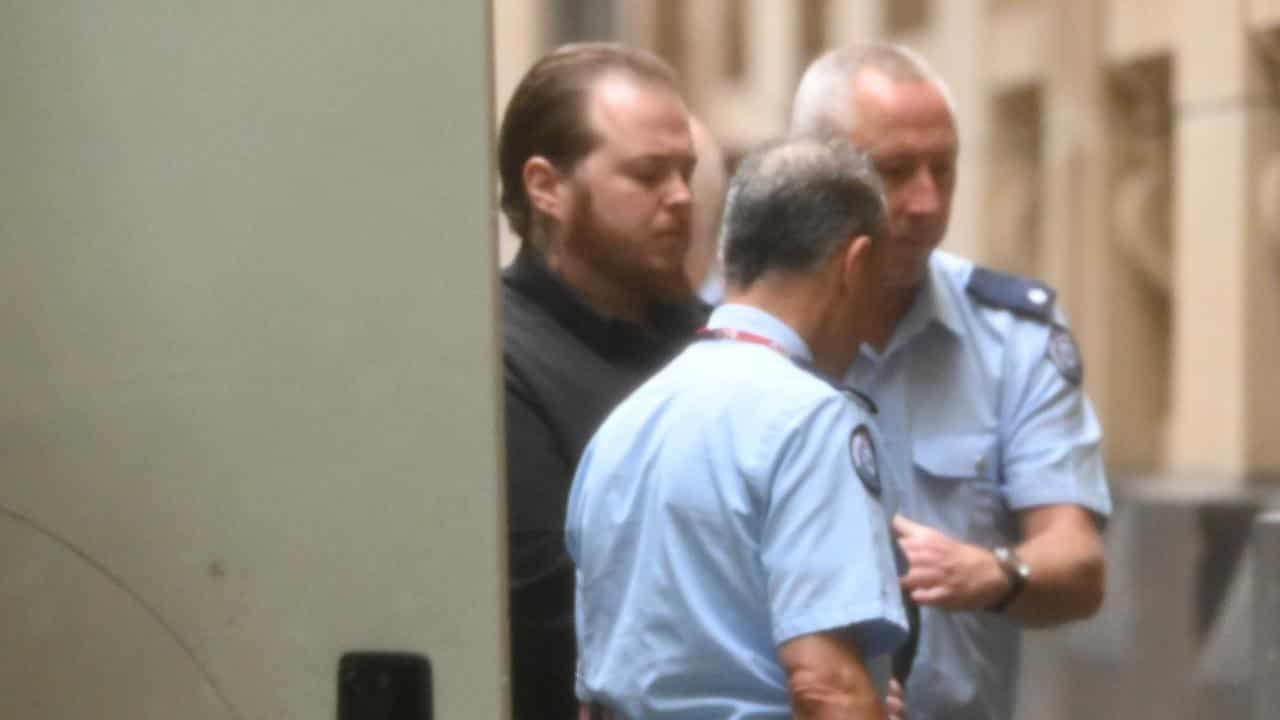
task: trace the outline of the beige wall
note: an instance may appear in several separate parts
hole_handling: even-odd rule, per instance
[[[7,718],[333,718],[338,655],[352,649],[399,649],[431,657],[439,718],[498,718],[505,715],[503,539],[492,234],[490,45],[486,4],[470,2],[127,2],[4,3],[0,10],[0,334],[5,338],[0,380],[0,714]]]

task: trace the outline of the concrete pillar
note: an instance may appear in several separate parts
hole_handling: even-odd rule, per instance
[[[658,11],[655,4],[661,0],[616,0],[619,4],[616,8],[618,38],[621,42],[652,50],[656,44]]]
[[[493,0],[492,20],[494,39],[494,84],[495,104],[499,111],[504,108],[512,92],[525,72],[548,48],[546,13],[548,0]],[[495,123],[501,119],[500,112],[495,114]]]
[[[1256,28],[1280,26],[1280,0],[1248,0],[1251,24]]]
[[[1106,105],[1106,86],[1102,26],[1104,4],[1099,0],[1076,0],[1046,4],[1047,25],[1059,30],[1045,34],[1048,55],[1042,95],[1041,184],[1042,278],[1060,290],[1063,308],[1071,318],[1089,369],[1088,388],[1095,401],[1105,401],[1110,395],[1104,368],[1104,329],[1107,317],[1106,288],[1108,195]]]
[[[1169,456],[1173,465],[1216,470],[1219,484],[1239,483],[1249,471],[1280,467],[1280,445],[1267,436],[1280,424],[1274,368],[1280,357],[1280,325],[1274,322],[1274,310],[1280,303],[1271,252],[1255,231],[1253,184],[1260,160],[1275,149],[1277,115],[1260,57],[1250,46],[1243,5],[1182,0],[1175,5],[1177,178],[1176,182],[1174,352],[1174,410]]]
[[[928,50],[930,59],[946,80],[956,100],[960,150],[958,162],[958,181],[953,200],[950,224],[944,246],[947,250],[979,260],[978,226],[985,193],[983,189],[989,180],[983,150],[985,130],[988,120],[988,105],[981,71],[982,44],[974,38],[982,38],[986,4],[977,0],[955,0],[946,2],[933,2],[931,7],[933,36]]]
[[[1148,469],[1164,467],[1171,390],[1170,353],[1170,322],[1173,292],[1172,197],[1171,64],[1167,53],[1139,60],[1127,57],[1111,58],[1107,67],[1108,99],[1107,157],[1102,161],[1106,174],[1103,241],[1097,256],[1096,277],[1078,278],[1077,282],[1101,283],[1103,294],[1094,318],[1103,327],[1101,338],[1094,334],[1084,349],[1100,358],[1093,386],[1102,390],[1096,397],[1107,434],[1108,461],[1115,467]],[[1097,340],[1099,348],[1088,347]]]
[[[1172,40],[1173,15],[1169,10],[1170,0],[1105,0],[1104,5],[1105,18],[1102,30],[1108,59],[1117,62],[1168,53]]]
[[[879,30],[882,25],[882,4],[873,0],[828,0],[828,41],[833,47],[850,42],[868,40],[879,35]]]
[[[548,0],[493,0],[492,30],[494,39],[494,90],[496,111],[493,116],[495,131],[501,120],[503,110],[520,79],[532,64],[548,49],[546,13]],[[498,212],[497,256],[500,265],[505,265],[513,259],[519,247],[519,239],[511,230],[504,217]]]
[[[1034,38],[1045,37],[1046,3],[1035,1],[988,4],[983,14],[979,60],[982,114],[981,143],[976,149],[980,157],[981,213],[973,246],[978,258],[1003,270],[1035,276],[1042,275],[1039,258],[1042,242],[1042,98],[1049,53],[1047,46]]]
[[[797,3],[779,3],[772,0],[740,0],[747,3],[747,71],[753,91],[754,140],[761,140],[785,131],[789,115],[791,101],[802,67],[800,63],[800,36],[799,7]]]

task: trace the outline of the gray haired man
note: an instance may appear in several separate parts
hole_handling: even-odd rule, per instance
[[[888,199],[888,224],[880,266],[876,320],[844,380],[871,395],[881,409],[879,420],[903,481],[901,511],[893,526],[910,568],[901,585],[923,609],[920,645],[905,697],[914,719],[1007,720],[1013,713],[1022,627],[1046,627],[1090,616],[1102,603],[1104,562],[1098,524],[1112,508],[1099,447],[1102,432],[1082,386],[1083,370],[1063,314],[1054,305],[1054,291],[1036,281],[992,271],[937,249],[946,231],[955,182],[958,139],[953,102],[944,82],[917,54],[895,45],[850,46],[823,55],[806,70],[795,96],[792,130],[845,137],[870,154],[883,179]]]

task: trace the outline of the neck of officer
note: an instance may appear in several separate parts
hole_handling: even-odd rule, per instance
[[[873,305],[867,335],[866,342],[880,352],[884,351],[892,337],[897,326],[909,311],[920,289],[920,284],[909,286],[882,286],[877,291],[876,301]]]
[[[861,337],[850,332],[851,320],[846,311],[848,302],[837,297],[829,278],[768,273],[746,287],[732,287],[727,289],[725,302],[747,305],[766,311],[786,324],[804,340],[812,355],[814,367],[835,378],[841,378],[854,359]]]

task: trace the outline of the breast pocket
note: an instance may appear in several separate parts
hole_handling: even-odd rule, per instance
[[[904,504],[909,516],[966,541],[989,546],[998,543],[1004,532],[1004,502],[997,482],[998,474],[995,437],[983,434],[948,434],[913,440],[912,455],[916,481]]]

